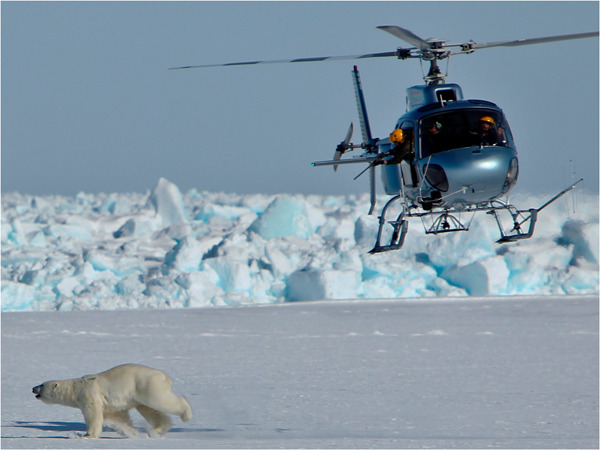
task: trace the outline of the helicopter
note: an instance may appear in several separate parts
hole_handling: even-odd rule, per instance
[[[401,60],[416,59],[429,64],[429,72],[423,77],[425,84],[406,88],[406,112],[398,119],[390,137],[378,138],[372,136],[362,84],[357,66],[353,66],[352,75],[362,138],[361,144],[351,143],[354,127],[352,122],[345,137],[336,147],[332,159],[312,162],[313,167],[332,166],[335,171],[340,164],[368,164],[354,179],[369,173],[370,206],[368,214],[373,214],[376,206],[376,169],[381,165],[381,177],[385,193],[391,197],[382,208],[374,247],[368,252],[372,254],[401,249],[407,236],[409,219],[421,219],[426,235],[468,231],[477,212],[485,212],[494,218],[501,234],[496,243],[509,243],[532,237],[539,212],[577,186],[583,179],[576,181],[537,208],[519,209],[508,201],[508,194],[518,181],[519,169],[517,149],[507,119],[499,106],[487,100],[465,99],[460,85],[446,82],[447,74],[442,73],[439,62],[455,55],[470,54],[482,48],[510,47],[576,39],[599,37],[599,32],[591,32],[487,43],[466,42],[452,43],[438,39],[423,39],[407,29],[397,26],[379,26],[378,28],[412,45],[406,48],[400,47],[393,51],[358,55],[316,57],[281,60],[271,60],[174,67],[180,69],[266,64],[328,61],[391,57]],[[361,149],[361,155],[343,159],[345,153]],[[507,219],[511,225],[505,227]]]

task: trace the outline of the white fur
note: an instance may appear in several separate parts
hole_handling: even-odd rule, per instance
[[[178,415],[185,423],[192,418],[191,407],[185,398],[177,396],[171,391],[172,381],[165,373],[159,370],[136,364],[124,364],[95,375],[88,375],[76,379],[48,381],[32,389],[39,399],[46,403],[62,405],[81,409],[87,426],[87,433],[84,437],[99,438],[104,423],[110,424],[120,433],[127,436],[134,436],[138,433],[132,426],[129,416],[129,410],[134,408],[151,424],[150,436],[161,435],[167,432],[171,426],[171,421],[167,414]]]

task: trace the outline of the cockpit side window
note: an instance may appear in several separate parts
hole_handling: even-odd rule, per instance
[[[512,138],[510,131],[503,115],[499,110],[475,109],[463,109],[436,114],[423,118],[420,123],[421,159],[430,155],[458,148],[492,146],[504,146],[513,147]]]

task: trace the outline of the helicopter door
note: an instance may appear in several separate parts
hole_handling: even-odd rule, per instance
[[[400,168],[404,182],[404,185],[412,188],[417,186],[419,182],[418,173],[414,162],[416,153],[415,140],[414,123],[410,121],[406,121],[401,124],[400,128],[404,131],[404,134],[412,151],[412,158],[409,160],[403,160],[400,164]]]
[[[396,195],[402,192],[402,187],[401,176],[399,170],[400,165],[396,164],[392,164],[388,165],[381,165],[381,174],[385,192],[388,195]],[[392,147],[392,143],[387,142],[380,145],[381,151],[384,152],[388,152]]]
[[[418,174],[414,165],[414,164],[406,162],[407,161],[403,161],[400,165],[401,171],[405,186],[412,188],[416,187],[418,184]]]

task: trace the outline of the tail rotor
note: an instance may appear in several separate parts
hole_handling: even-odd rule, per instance
[[[353,131],[353,123],[351,123],[346,136],[344,140],[336,147],[333,158],[334,161],[339,161],[344,153],[348,150],[354,149],[350,141],[352,137]],[[337,171],[338,165],[333,165],[334,171]]]

